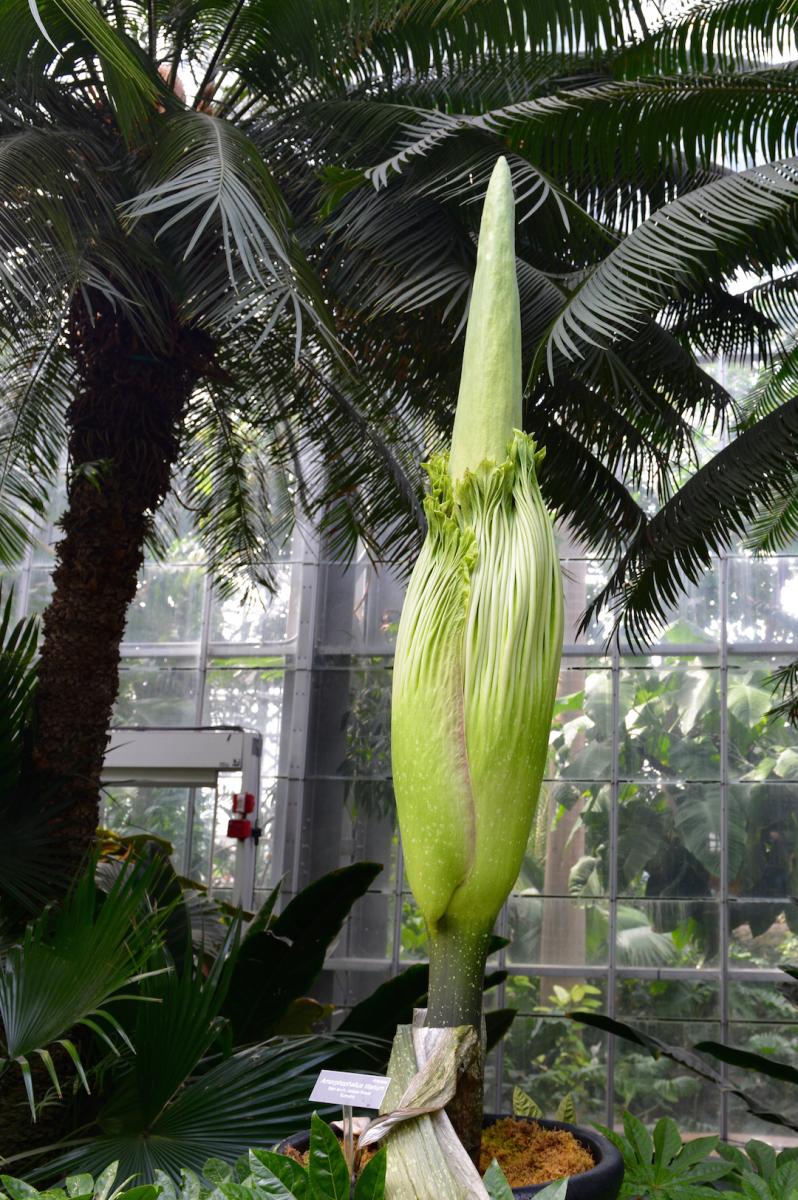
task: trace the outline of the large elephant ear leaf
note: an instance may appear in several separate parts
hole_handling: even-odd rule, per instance
[[[329,873],[298,893],[265,930],[260,922],[242,943],[223,1013],[231,1020],[236,1044],[260,1040],[279,1030],[279,1023],[293,1001],[305,996],[321,970],[328,950],[355,902],[364,895],[383,867],[374,863],[358,863]]]
[[[82,1025],[116,1053],[130,1041],[118,1020],[109,1009],[115,998],[140,977],[158,944],[158,930],[164,913],[151,911],[145,904],[153,873],[130,867],[122,872],[105,898],[96,888],[92,863],[58,908],[47,911],[27,927],[20,943],[7,952],[0,975],[0,1018],[6,1049],[5,1067],[15,1064],[22,1071],[34,1121],[36,1117],[30,1058],[36,1054],[57,1084],[49,1050],[58,1043],[73,1061],[78,1075],[89,1090],[80,1058],[69,1033]]]

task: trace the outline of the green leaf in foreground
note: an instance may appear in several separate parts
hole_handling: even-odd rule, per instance
[[[384,1194],[387,1159],[387,1150],[383,1146],[365,1166],[358,1178],[355,1190],[355,1200],[383,1200]]]
[[[286,1155],[266,1150],[249,1150],[249,1166],[257,1188],[268,1196],[280,1197],[284,1194],[276,1189],[275,1180],[289,1190],[286,1193],[297,1200],[309,1200],[310,1190],[307,1170],[299,1163]]]
[[[544,1190],[538,1194],[537,1200],[566,1200],[568,1179],[563,1179],[550,1183]]]
[[[492,1200],[512,1200],[512,1191],[503,1172],[496,1159],[494,1159],[483,1177],[483,1182],[488,1193]]]
[[[309,1174],[314,1200],[349,1200],[350,1192],[350,1180],[349,1171],[337,1137],[330,1127],[314,1112],[311,1123]]]

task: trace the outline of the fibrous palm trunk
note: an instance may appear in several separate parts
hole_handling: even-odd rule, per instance
[[[100,775],[119,681],[120,648],[129,604],[134,597],[146,539],[154,514],[167,492],[179,448],[182,417],[189,397],[209,363],[211,347],[207,336],[171,320],[163,333],[161,351],[149,351],[126,318],[104,298],[92,300],[91,311],[79,296],[70,314],[69,341],[77,372],[75,395],[69,409],[69,474],[67,507],[60,523],[64,534],[55,551],[54,593],[44,616],[31,761],[33,791],[50,835],[58,838],[67,879],[73,876],[86,857],[97,829]]]

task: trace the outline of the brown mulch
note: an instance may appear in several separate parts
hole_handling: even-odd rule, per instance
[[[481,1173],[485,1172],[494,1158],[498,1161],[510,1185],[516,1187],[541,1183],[582,1173],[594,1167],[595,1163],[589,1151],[568,1131],[545,1129],[535,1122],[521,1121],[509,1117],[498,1121],[483,1132],[480,1163]]]

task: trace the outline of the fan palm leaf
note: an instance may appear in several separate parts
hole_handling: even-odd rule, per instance
[[[77,882],[63,903],[28,925],[19,943],[6,952],[0,977],[0,1015],[6,1054],[0,1063],[6,1070],[14,1064],[23,1072],[33,1119],[36,1114],[30,1062],[34,1054],[43,1061],[59,1094],[60,1086],[49,1051],[58,1044],[68,1053],[87,1091],[87,1078],[74,1042],[66,1034],[79,1026],[91,1030],[115,1052],[130,1039],[109,1007],[141,974],[153,955],[161,914],[143,908],[152,881],[151,874],[131,868],[122,872],[106,897],[101,901],[95,888],[93,865]]]

